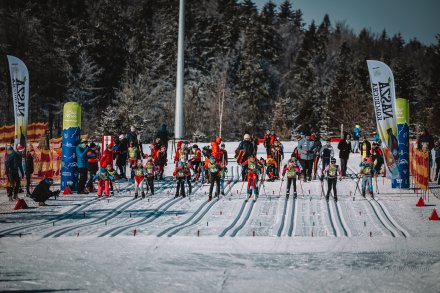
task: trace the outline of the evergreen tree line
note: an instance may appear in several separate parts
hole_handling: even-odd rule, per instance
[[[275,129],[281,137],[288,138],[293,131],[305,130],[339,134],[340,124],[350,129],[356,124],[369,131],[374,131],[375,123],[366,59],[376,59],[385,62],[392,68],[395,78],[397,96],[410,99],[411,125],[427,127],[438,134],[440,129],[440,35],[437,35],[437,44],[427,46],[414,39],[406,43],[400,34],[389,36],[386,31],[378,34],[363,28],[357,35],[346,23],[332,23],[327,14],[322,21],[305,25],[301,11],[290,1],[285,1],[278,6],[270,1],[259,11],[251,0],[186,0],[185,39],[185,127],[188,138],[197,130],[210,136],[218,135],[221,127],[222,136],[227,139],[239,139],[245,130],[259,134],[268,129]],[[6,54],[13,55],[23,60],[30,71],[30,121],[48,121],[53,135],[60,136],[62,125],[62,105],[70,100],[80,102],[83,108],[83,132],[92,135],[125,133],[130,125],[136,125],[144,138],[150,138],[162,123],[174,125],[175,86],[176,80],[179,0],[82,0],[72,1],[2,0],[0,8],[0,48],[2,55],[0,62],[0,95],[2,107],[0,124],[10,124],[14,121],[9,75]]]

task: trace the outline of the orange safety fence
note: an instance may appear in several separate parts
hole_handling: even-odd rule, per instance
[[[49,149],[41,148],[39,142],[33,142],[31,143],[34,149],[34,172],[31,178],[33,182],[37,182],[46,177],[52,177],[55,181],[60,179],[60,175],[62,152],[61,143],[62,145],[62,138],[54,138],[49,141]],[[6,147],[0,147],[0,187],[7,187],[8,182],[5,170],[6,152]],[[24,186],[24,183],[21,184]]]
[[[415,147],[410,143],[410,173],[413,179],[414,187],[425,191],[428,190],[429,184],[429,152],[420,150]]]

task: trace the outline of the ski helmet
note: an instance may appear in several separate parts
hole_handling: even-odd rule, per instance
[[[220,145],[223,149],[225,147],[225,143],[223,143]]]
[[[195,144],[191,147],[194,149],[194,148],[198,148],[198,146],[199,145]]]
[[[330,162],[333,164],[336,164],[336,158],[331,158]]]
[[[123,140],[124,139],[124,135],[122,134],[120,135],[119,136],[119,140]]]
[[[182,161],[178,161],[178,167],[183,167],[184,166],[184,162]]]
[[[209,160],[212,162],[216,161],[215,160],[215,157],[214,156],[210,156]]]

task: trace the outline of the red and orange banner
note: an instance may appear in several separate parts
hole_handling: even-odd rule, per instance
[[[428,190],[429,184],[429,154],[427,151],[423,151],[419,150],[410,143],[410,173],[413,179],[414,187],[419,188],[423,190]]]
[[[45,135],[46,130],[48,129],[48,124],[47,122],[44,122],[40,123],[33,123],[27,126],[27,141],[29,142],[38,141],[41,137]],[[5,126],[0,126],[0,145],[9,144],[10,144],[11,140],[15,140],[15,125],[9,125]]]
[[[60,175],[61,159],[61,138],[54,138],[49,141],[50,143],[49,149],[42,147],[39,142],[30,143],[28,144],[32,144],[34,151],[34,172],[32,177],[32,181],[37,182],[41,180],[46,177],[52,178],[56,181],[59,180]],[[7,177],[5,173],[6,147],[0,147],[0,187],[6,187],[8,183]],[[21,184],[24,186],[24,183]]]

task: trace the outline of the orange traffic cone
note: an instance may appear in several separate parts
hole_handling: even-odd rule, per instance
[[[416,205],[418,207],[424,207],[425,205],[425,203],[422,197],[420,197]]]
[[[14,208],[14,210],[25,209],[29,208],[28,207],[28,206],[24,200],[25,199],[18,199]]]
[[[430,217],[429,216],[429,220],[435,221],[439,221],[440,219],[436,210],[437,209],[433,209],[433,211]]]
[[[72,194],[69,187],[67,186],[64,188],[63,195],[68,195]]]

